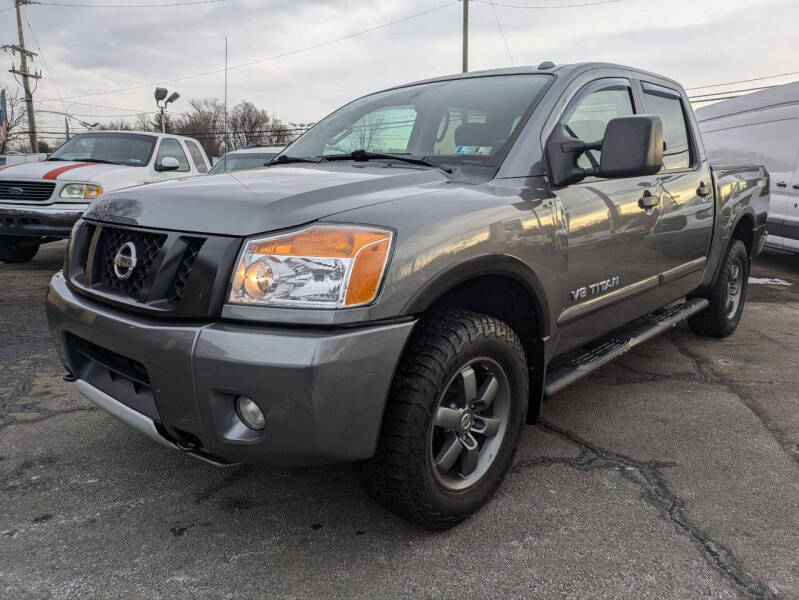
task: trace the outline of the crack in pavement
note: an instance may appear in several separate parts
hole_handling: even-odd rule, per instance
[[[512,467],[511,472],[517,472],[533,467],[554,464],[561,464],[583,471],[610,469],[618,471],[624,478],[644,489],[644,498],[683,533],[690,537],[706,560],[726,579],[742,592],[757,600],[776,600],[780,597],[770,586],[759,581],[744,568],[732,550],[710,537],[688,518],[682,500],[669,489],[659,472],[663,468],[677,466],[677,463],[655,461],[641,462],[624,455],[602,449],[570,432],[542,419],[537,425],[540,429],[578,447],[581,451],[577,457],[539,457],[519,462]]]
[[[196,493],[194,504],[200,504],[209,500],[220,491],[235,484],[238,481],[242,479],[252,471],[252,465],[241,465],[217,482],[211,484]]]
[[[788,438],[785,434],[760,408],[755,397],[737,380],[727,376],[721,371],[714,368],[712,361],[689,347],[682,340],[670,339],[677,351],[685,357],[694,362],[698,371],[703,374],[710,374],[745,406],[752,412],[774,438],[785,453],[795,461],[799,463],[799,453],[795,452],[796,441]]]

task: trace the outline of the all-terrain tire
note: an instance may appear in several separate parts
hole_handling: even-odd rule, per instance
[[[360,477],[368,493],[390,511],[431,530],[442,530],[453,526],[470,516],[492,497],[511,465],[525,419],[528,402],[528,365],[520,340],[509,326],[496,318],[468,311],[433,311],[421,319],[412,333],[396,371],[385,412],[376,455],[360,465]],[[476,482],[463,489],[453,490],[442,484],[434,469],[431,448],[435,415],[445,391],[464,366],[475,360],[493,361],[506,375],[507,425],[496,453],[491,452],[487,469]]]
[[[0,262],[13,263],[22,263],[29,262],[38,252],[40,245],[31,241],[27,238],[20,236],[0,236]]]
[[[733,239],[730,244],[724,257],[720,271],[714,286],[705,296],[710,302],[709,306],[689,319],[689,327],[699,335],[715,337],[726,337],[732,334],[739,324],[744,307],[747,293],[750,263],[746,247],[741,240]],[[733,292],[737,292],[738,298],[737,303],[731,304]]]

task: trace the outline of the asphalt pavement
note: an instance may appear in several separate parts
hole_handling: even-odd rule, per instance
[[[0,599],[41,599],[480,598],[799,598],[799,256],[769,251],[754,264],[748,302],[738,332],[724,340],[699,338],[683,326],[645,344],[545,404],[542,424],[526,427],[515,464],[495,499],[473,518],[448,532],[433,534],[418,529],[373,504],[359,486],[352,466],[278,470],[254,465],[219,469],[159,446],[82,399],[73,384],[64,382],[46,324],[42,303],[49,278],[61,265],[64,243],[46,246],[30,265],[0,265]]]

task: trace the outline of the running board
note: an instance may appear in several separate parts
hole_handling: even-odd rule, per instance
[[[653,313],[648,316],[643,324],[629,332],[609,339],[591,348],[583,354],[547,374],[547,382],[545,388],[545,397],[551,397],[590,373],[625,353],[634,347],[668,330],[684,320],[706,308],[709,304],[708,300],[703,298],[695,298],[659,313]]]

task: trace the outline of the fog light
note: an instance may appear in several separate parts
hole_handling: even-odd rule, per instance
[[[256,403],[249,398],[244,396],[239,396],[236,401],[236,408],[239,418],[250,428],[256,430],[260,430],[264,429],[266,422],[265,416]]]

